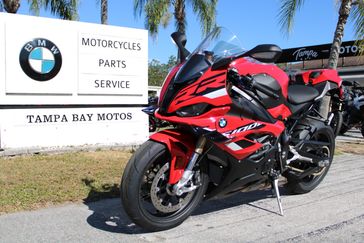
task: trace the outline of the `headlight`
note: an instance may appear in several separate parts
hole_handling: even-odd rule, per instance
[[[202,114],[208,110],[209,104],[205,103],[199,103],[201,104],[197,104],[189,106],[188,106],[181,108],[180,109],[176,111],[177,115],[183,117],[187,117],[198,116]]]

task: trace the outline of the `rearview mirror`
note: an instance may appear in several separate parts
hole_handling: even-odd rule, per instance
[[[262,62],[273,63],[278,60],[282,52],[282,49],[276,45],[270,44],[263,44],[257,46],[245,53],[244,52],[244,56],[249,56],[257,60]]]
[[[186,35],[179,32],[175,32],[171,34],[171,37],[176,45],[177,45],[179,51],[178,54],[178,58],[180,62],[183,62],[190,53],[185,47],[187,40]]]

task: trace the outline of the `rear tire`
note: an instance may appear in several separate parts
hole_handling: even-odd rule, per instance
[[[200,185],[196,190],[182,194],[180,197],[169,194],[168,183],[169,168],[170,160],[170,156],[166,146],[157,142],[149,140],[142,145],[131,158],[128,163],[124,172],[121,183],[121,199],[127,214],[134,223],[150,231],[157,231],[170,229],[182,223],[189,216],[202,200],[207,188],[208,182],[208,176],[201,171],[200,174]]]
[[[321,169],[318,173],[318,175],[312,175],[305,177],[301,179],[296,179],[296,177],[290,176],[288,173],[287,178],[287,182],[286,186],[288,191],[295,194],[301,194],[310,192],[314,189],[319,185],[326,175],[331,165],[333,158],[335,147],[335,139],[333,131],[331,127],[323,125],[318,128],[312,136],[310,140],[320,141],[327,142],[331,145],[327,146],[322,146],[321,151],[312,151],[315,153],[324,153],[329,159],[329,165]],[[307,162],[300,163],[299,161],[293,161],[297,165],[293,167],[300,169],[305,169]]]

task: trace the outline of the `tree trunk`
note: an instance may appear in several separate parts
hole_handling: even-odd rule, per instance
[[[352,0],[341,0],[341,5],[339,11],[339,17],[334,35],[334,37],[330,52],[330,56],[328,62],[328,67],[331,69],[336,69],[339,57],[339,52],[342,41],[343,36],[344,34],[344,30],[352,5]]]
[[[101,0],[101,23],[104,24],[108,24],[108,1],[106,0]]]
[[[176,0],[175,3],[175,10],[174,14],[176,23],[177,31],[181,32],[181,33],[185,34],[186,26],[186,21],[185,4],[185,0]]]
[[[15,13],[13,14],[17,13],[18,10],[20,6],[20,0],[3,0],[3,6],[6,12],[11,13]]]

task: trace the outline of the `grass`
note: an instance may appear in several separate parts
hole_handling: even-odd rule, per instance
[[[55,205],[67,202],[87,202],[119,196],[119,184],[123,170],[132,153],[131,151],[115,150],[99,150],[91,152],[77,152],[58,154],[46,154],[8,157],[0,157],[0,214],[14,212],[24,210],[31,210],[51,205]],[[345,153],[364,154],[364,144],[352,144],[338,143],[336,147],[336,155]]]
[[[36,209],[45,206],[58,204],[66,202],[72,202],[84,200],[85,202],[94,201],[102,198],[115,197],[119,195],[119,185],[122,173],[128,160],[131,156],[131,152],[118,150],[111,150],[107,151],[81,152],[47,155],[43,154],[0,158],[0,214],[24,210]]]
[[[336,155],[348,153],[351,154],[359,154],[363,155],[364,153],[364,144],[360,143],[348,143],[338,142],[337,144],[336,142],[336,146],[335,153]]]

